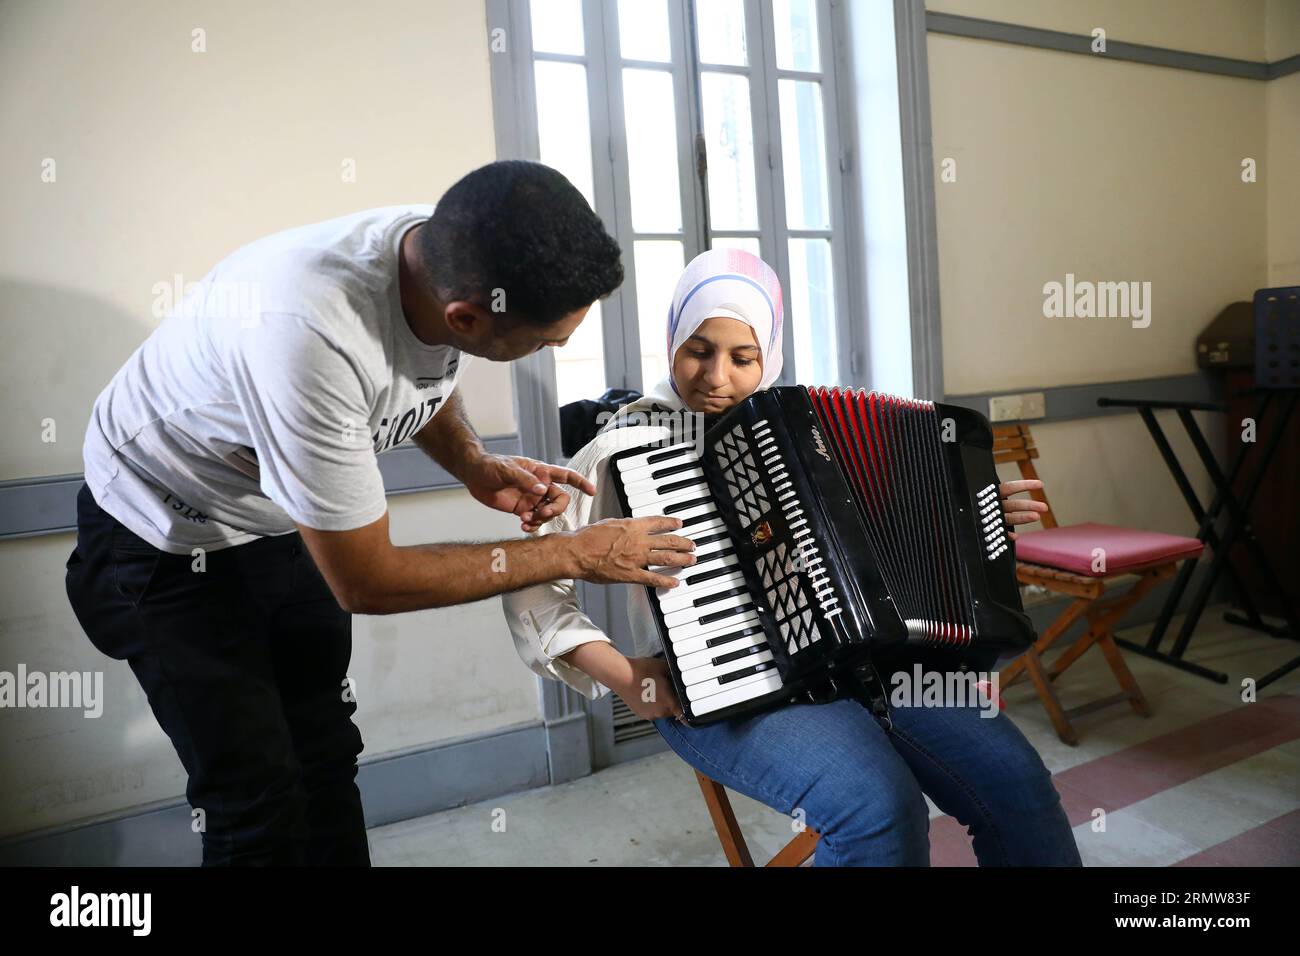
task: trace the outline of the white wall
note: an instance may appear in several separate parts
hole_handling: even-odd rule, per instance
[[[0,205],[0,315],[5,345],[0,351],[0,479],[80,472],[80,442],[93,398],[158,321],[151,312],[157,282],[194,281],[237,245],[279,229],[385,203],[433,202],[457,177],[495,157],[483,0],[387,0],[380,6],[330,0],[99,3],[86,0],[21,0],[0,5]],[[0,836],[114,812],[184,794],[184,774],[128,669],[97,654],[82,635],[63,595],[63,569],[72,535],[0,543],[0,670],[105,669],[107,712],[98,721],[59,711],[0,711]],[[539,717],[535,680],[517,661],[496,600],[450,610],[356,620],[353,664],[367,757],[507,726]],[[396,542],[496,539],[517,534],[517,523],[487,511],[458,490],[392,498],[392,531]],[[484,436],[516,430],[509,368],[479,361],[463,385],[471,417]],[[206,30],[207,53],[190,52],[194,28]],[[55,419],[57,442],[40,441],[45,418]],[[45,157],[56,161],[56,182],[40,181]],[[342,182],[342,162],[356,160],[357,182]]]
[[[1300,285],[1300,72],[1269,81],[1264,108],[1267,123],[1269,195],[1269,285]],[[1267,0],[1265,44],[1269,63],[1300,55],[1300,0]]]
[[[1270,286],[1300,285],[1300,71],[1268,82],[1265,96],[1268,192],[1267,228],[1268,240],[1268,281]],[[1266,51],[1269,62],[1277,62],[1300,54],[1300,0],[1268,0],[1266,16]]]
[[[1265,161],[1264,83],[933,33],[929,41],[935,164],[956,160],[956,182],[936,181],[946,390],[952,394],[1186,374],[1195,369],[1195,337],[1220,309],[1266,283],[1265,183],[1241,182],[1242,157]],[[1139,329],[1122,320],[1044,318],[1044,283],[1064,281],[1068,272],[1079,280],[1151,282],[1151,326]],[[1177,47],[1192,40],[1172,27],[1182,19],[1169,14],[1171,36],[1162,43]],[[1115,30],[1110,39],[1129,39]]]
[[[932,33],[928,37],[946,391],[953,394],[1018,390],[1186,374],[1195,371],[1195,337],[1223,307],[1284,276],[1300,253],[1296,173],[1299,82],[1246,80]],[[1296,43],[1297,0],[1091,0],[928,0],[927,9],[1079,34],[1103,27],[1110,39],[1256,61],[1281,58]],[[1133,415],[1034,425],[1049,495],[1063,521],[1095,520],[1191,533],[1191,518],[1141,421]],[[1079,280],[1151,282],[1152,322],[1146,329],[1123,319],[1060,319],[1043,317],[1044,283],[1063,282],[1068,272]],[[1173,418],[1162,419],[1203,498],[1210,488]],[[1258,162],[1258,182],[1242,183],[1241,160],[1249,156]],[[956,159],[957,180],[945,183],[941,175],[944,158]],[[1219,422],[1201,418],[1217,448]]]
[[[63,564],[74,543],[72,534],[5,542],[0,548],[0,670],[15,672],[20,661],[31,671],[99,671],[103,673],[104,714],[94,719],[69,709],[4,709],[0,717],[0,838],[183,796],[186,779],[170,743],[157,724],[128,665],[101,656],[85,638],[63,594]],[[356,682],[357,720],[365,742],[364,761],[379,754],[426,746],[538,718],[536,679],[519,664],[501,617],[498,599],[450,609],[391,616],[354,618],[351,676]],[[440,540],[489,540],[511,536],[518,523],[480,507],[460,490],[399,496],[390,500],[395,543],[406,544]]]
[[[1300,286],[1300,72],[1268,82],[1266,95],[1268,204],[1267,213],[1268,282],[1270,286]]]

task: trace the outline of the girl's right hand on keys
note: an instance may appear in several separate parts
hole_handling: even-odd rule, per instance
[[[683,712],[675,690],[667,663],[662,658],[649,657],[628,659],[632,670],[632,676],[627,686],[612,688],[635,714],[647,720],[680,717]]]

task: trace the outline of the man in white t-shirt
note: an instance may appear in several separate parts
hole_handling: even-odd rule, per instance
[[[204,864],[369,863],[355,765],[362,747],[348,675],[352,613],[382,614],[469,602],[545,581],[577,578],[673,586],[673,579],[647,569],[694,562],[675,518],[605,521],[572,534],[485,543],[396,547],[390,542],[385,491],[376,456],[409,439],[460,481],[479,503],[519,516],[523,531],[535,530],[569,503],[565,484],[591,495],[594,486],[571,470],[527,459],[488,454],[470,426],[455,386],[472,356],[506,362],[567,341],[593,304],[622,283],[621,251],[577,190],[560,173],[539,164],[507,160],[474,170],[431,206],[377,208],[255,240],[220,262],[133,354],[96,400],[85,440],[77,545],[68,562],[67,589],[80,622],[96,648],[130,664],[188,773],[187,797],[202,825]]]

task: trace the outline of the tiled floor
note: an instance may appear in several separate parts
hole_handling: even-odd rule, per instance
[[[1075,720],[1081,743],[1076,748],[1060,743],[1028,683],[1017,684],[1006,693],[1007,711],[1038,749],[1056,781],[1086,865],[1300,865],[1300,669],[1262,691],[1256,703],[1241,702],[1241,678],[1259,677],[1300,652],[1296,642],[1275,640],[1225,623],[1213,608],[1204,615],[1187,658],[1230,674],[1229,685],[1218,685],[1131,653],[1126,658],[1153,708],[1152,718],[1137,717],[1125,706],[1110,707]],[[691,769],[670,752],[607,769],[572,783],[520,793],[370,830],[375,865],[726,865]],[[732,803],[756,859],[766,859],[793,836],[790,819],[735,793]],[[1114,692],[1114,684],[1099,652],[1092,650],[1068,671],[1059,690],[1067,707]],[[974,865],[969,839],[961,826],[932,807],[931,842],[934,865]],[[1096,829],[1096,808],[1105,809],[1105,830]],[[1144,627],[1122,635],[1141,641],[1149,631]]]

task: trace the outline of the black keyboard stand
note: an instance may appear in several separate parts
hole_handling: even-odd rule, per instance
[[[1198,524],[1197,538],[1214,552],[1209,568],[1190,599],[1184,621],[1170,652],[1162,652],[1159,647],[1190,581],[1198,561],[1184,561],[1146,644],[1117,639],[1126,649],[1225,685],[1229,675],[1183,660],[1188,644],[1220,574],[1227,573],[1235,590],[1235,598],[1244,613],[1228,612],[1224,620],[1279,638],[1300,639],[1297,614],[1253,531],[1247,514],[1300,399],[1300,390],[1256,389],[1255,423],[1260,454],[1246,479],[1240,500],[1232,490],[1245,464],[1248,446],[1242,442],[1225,475],[1191,412],[1196,411],[1227,412],[1227,406],[1216,403],[1098,398],[1100,407],[1128,407],[1137,410]],[[1203,508],[1155,415],[1156,410],[1175,410],[1216,490],[1208,508]],[[1228,560],[1233,547],[1243,541],[1260,570],[1266,587],[1280,597],[1285,617],[1285,626],[1272,626],[1261,617],[1252,596]],[[1260,679],[1255,686],[1260,690],[1300,666],[1300,655]],[[1215,528],[1225,509],[1228,514],[1221,535]],[[1270,422],[1267,415],[1274,404],[1280,407]]]

